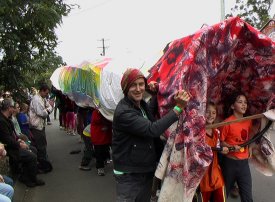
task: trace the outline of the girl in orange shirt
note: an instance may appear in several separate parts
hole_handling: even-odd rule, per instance
[[[230,152],[223,158],[222,167],[223,174],[225,182],[227,198],[230,191],[234,185],[235,181],[237,182],[239,188],[241,200],[243,202],[252,202],[252,180],[248,160],[250,156],[250,151],[248,146],[244,147],[240,147],[239,145],[248,142],[252,124],[250,119],[246,121],[238,122],[226,125],[222,128],[221,137],[221,144],[229,148],[233,148],[234,150]],[[242,93],[237,93],[230,97],[234,99],[229,104],[231,112],[232,110],[232,115],[228,117],[225,121],[229,121],[241,118],[245,115],[248,105],[246,96]]]
[[[213,160],[211,164],[209,166],[200,184],[200,189],[202,197],[202,202],[208,202],[212,195],[213,201],[218,202],[225,202],[224,182],[220,166],[219,167],[218,160],[217,151],[213,151]],[[219,141],[219,137],[220,133],[218,129],[206,129],[206,133],[205,140],[207,144],[211,147],[215,147],[218,145]],[[214,103],[210,102],[207,106],[206,111],[206,123],[209,124],[213,124],[216,118],[217,112],[217,111],[216,107]],[[228,153],[228,148],[226,147],[222,147],[222,149],[221,153],[226,154]]]

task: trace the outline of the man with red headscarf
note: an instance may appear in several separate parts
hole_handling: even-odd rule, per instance
[[[146,85],[146,79],[142,73],[137,69],[132,69],[127,69],[122,78],[121,85],[124,95],[124,97],[118,104],[114,114],[113,125],[112,154],[114,166],[114,172],[116,180],[117,201],[136,201],[145,202],[150,201],[153,175],[157,164],[157,158],[155,140],[178,119],[178,117],[184,109],[190,97],[185,91],[181,90],[176,93],[174,97],[176,107],[159,120],[155,120],[154,114],[157,110],[156,99],[151,99],[153,100],[149,105],[142,99],[145,92]],[[151,91],[156,91],[157,87],[156,82],[152,82],[148,84]]]

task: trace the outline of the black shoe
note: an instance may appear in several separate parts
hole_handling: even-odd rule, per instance
[[[87,171],[91,170],[91,167],[87,166],[84,166],[80,165],[79,168],[80,170]]]
[[[35,182],[27,181],[23,183],[26,185],[26,186],[31,188],[37,186]]]
[[[88,166],[90,163],[91,159],[88,159],[83,157],[81,162],[81,166]]]
[[[26,185],[28,187],[34,187],[37,185],[35,183],[23,176],[20,176],[18,180],[22,183]]]
[[[45,182],[44,181],[40,179],[36,179],[35,184],[37,186],[41,186],[45,185]]]
[[[111,163],[113,161],[111,159],[107,159],[104,163],[106,165]]]
[[[98,168],[97,170],[97,174],[100,176],[105,176],[105,173],[104,168]]]
[[[73,150],[69,153],[72,154],[77,154],[81,152],[81,150],[77,149],[78,150]]]
[[[43,171],[45,170],[39,169],[37,170],[37,174],[45,174],[47,172]]]

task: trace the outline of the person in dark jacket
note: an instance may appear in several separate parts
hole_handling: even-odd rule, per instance
[[[15,109],[15,105],[14,101],[10,98],[5,98],[2,102],[1,106],[0,119],[0,142],[6,145],[7,153],[9,157],[10,166],[14,176],[18,174],[21,175],[19,179],[21,181],[27,186],[30,187],[40,186],[45,184],[45,182],[41,180],[37,179],[37,158],[36,151],[33,147],[28,145],[15,134],[15,130],[12,122],[10,119]],[[20,174],[19,164],[22,164],[22,171]]]
[[[112,155],[114,166],[114,171],[116,182],[117,201],[130,201],[145,202],[150,201],[153,175],[157,164],[157,159],[155,139],[160,137],[160,135],[174,123],[178,120],[178,117],[184,109],[190,98],[188,94],[184,90],[177,91],[174,97],[176,106],[161,119],[155,120],[151,109],[155,109],[155,106],[149,106],[143,99],[146,86],[146,80],[143,74],[137,69],[128,69],[123,75],[121,82],[122,89],[125,96],[118,104],[115,111],[113,121]],[[149,84],[150,91],[155,91],[157,86],[155,82]]]

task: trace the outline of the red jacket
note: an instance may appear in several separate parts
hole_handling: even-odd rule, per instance
[[[91,134],[91,139],[93,144],[96,145],[102,145],[111,144],[112,138],[112,122],[109,121],[101,115],[101,114],[98,110],[94,110],[92,114],[91,121],[91,130],[90,128]]]

